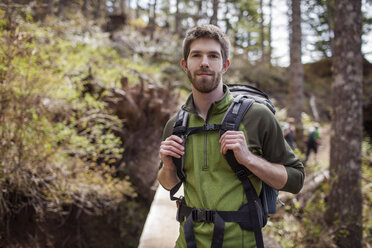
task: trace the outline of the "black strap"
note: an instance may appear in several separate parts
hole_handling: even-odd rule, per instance
[[[212,242],[211,247],[214,248],[222,248],[223,241],[225,229],[225,222],[217,212],[214,216],[214,226]]]
[[[184,232],[187,248],[196,248],[196,242],[194,230],[193,225],[193,220],[192,213],[190,213],[186,220],[184,224]]]
[[[264,248],[262,232],[261,228],[263,227],[264,223],[264,215],[261,202],[255,190],[248,177],[248,173],[246,167],[238,163],[234,155],[233,151],[229,150],[225,156],[228,163],[238,178],[242,183],[248,201],[247,205],[249,210],[249,219],[251,222],[255,236],[256,244],[258,248]],[[232,130],[237,131],[242,120],[247,112],[254,102],[254,100],[250,99],[246,99],[241,96],[234,99],[234,101],[229,108],[222,122],[222,127],[220,133],[221,137],[225,131]]]
[[[170,191],[170,198],[172,201],[179,200],[179,198],[173,196],[178,192],[178,191],[182,184],[185,180],[186,179],[186,175],[184,172],[184,157],[183,155],[180,159],[173,157],[172,158],[173,161],[176,167],[177,175],[180,180],[180,182],[173,187]],[[171,133],[180,137],[184,140],[184,144],[186,141],[185,136],[186,136],[188,117],[188,113],[185,111],[181,109],[178,113],[176,119],[176,121],[173,128],[173,133]]]
[[[198,209],[192,209],[192,210],[187,217],[184,226],[184,232],[187,248],[196,248],[196,240],[193,225],[193,221],[206,222],[210,222],[203,219],[209,212],[213,217],[214,228],[213,232],[211,248],[222,248],[224,236],[225,228],[225,222],[223,218],[219,215],[217,211],[205,211]]]
[[[178,136],[183,139],[183,145],[185,145],[188,136],[199,133],[203,132],[212,131],[218,131],[221,129],[221,125],[215,124],[206,124],[202,126],[198,127],[193,127],[189,128],[187,127],[188,117],[188,113],[181,109],[178,113],[176,119],[173,129],[173,134]],[[171,157],[176,167],[177,175],[180,180],[180,182],[173,187],[170,191],[170,199],[173,201],[180,199],[174,196],[178,191],[182,184],[186,180],[186,175],[184,171],[184,155],[179,158]]]

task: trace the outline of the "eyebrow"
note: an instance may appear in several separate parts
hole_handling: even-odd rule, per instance
[[[219,52],[217,51],[213,51],[213,50],[211,51],[206,51],[207,52],[205,53],[211,54],[215,54],[221,56],[223,55]],[[204,53],[205,51],[199,50],[193,50],[189,52],[191,53],[189,54],[200,53]]]

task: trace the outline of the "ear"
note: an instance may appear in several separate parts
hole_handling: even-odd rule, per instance
[[[230,66],[230,62],[228,58],[223,64],[223,67],[222,72],[225,73],[228,69]]]
[[[186,73],[188,69],[187,67],[187,63],[183,58],[181,61],[181,65],[183,68]]]

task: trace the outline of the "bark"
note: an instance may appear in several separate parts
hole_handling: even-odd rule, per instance
[[[89,0],[84,0],[82,8],[83,15],[86,17],[88,17],[89,13],[88,10]]]
[[[265,60],[264,40],[264,21],[263,4],[263,0],[260,0],[260,39],[261,57],[261,62],[263,63]]]
[[[120,0],[120,9],[121,15],[124,15],[122,16],[126,15],[126,0]]]
[[[176,6],[175,21],[175,32],[173,33],[178,34],[182,33],[181,32],[180,27],[181,20],[181,16],[179,10],[179,6],[180,0],[177,0],[176,2]]]
[[[95,14],[95,18],[100,18],[101,16],[102,1],[103,0],[97,0],[96,10]]]
[[[199,0],[197,4],[197,12],[193,17],[193,21],[195,26],[197,25],[200,18],[202,14],[203,0]]]
[[[272,16],[272,0],[270,0],[269,3],[269,8],[270,12],[269,17],[268,34],[268,48],[267,61],[271,67],[272,48]]]
[[[361,182],[361,144],[363,135],[362,124],[362,69],[361,40],[362,24],[361,1],[339,0],[335,2],[335,29],[333,67],[334,69],[332,89],[333,99],[332,98],[333,111],[331,141],[330,168],[330,174],[331,186],[325,218],[330,227],[334,229],[336,244],[340,247],[345,247],[362,248],[362,205]]]
[[[58,6],[58,16],[62,16],[64,12],[64,10],[65,6],[69,3],[65,0],[60,0]]]
[[[140,17],[140,11],[139,0],[136,0],[136,4],[135,17],[136,19]]]
[[[291,8],[292,10],[291,28],[290,43],[290,76],[289,95],[288,112],[289,116],[295,118],[295,123],[297,131],[296,134],[296,143],[301,149],[303,145],[302,141],[303,139],[303,129],[302,125],[301,116],[303,109],[303,87],[304,75],[303,66],[301,60],[302,51],[301,50],[301,41],[302,37],[301,22],[301,0],[293,0]]]
[[[333,2],[335,1],[331,0],[328,0],[326,1],[327,9],[327,17],[329,38],[330,45],[331,51],[331,57],[334,53],[333,48],[333,38],[334,20],[334,9],[331,7],[334,6]]]
[[[53,10],[54,0],[50,0],[48,1],[47,10],[47,15],[52,16],[53,14]]]
[[[210,20],[210,24],[217,25],[218,17],[218,10],[219,0],[213,0],[213,14]]]

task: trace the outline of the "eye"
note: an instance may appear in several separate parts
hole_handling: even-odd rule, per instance
[[[193,53],[191,57],[200,57],[202,55],[195,53],[194,54]]]
[[[220,57],[216,54],[212,54],[210,55],[209,56],[209,57],[215,59],[219,58]]]

